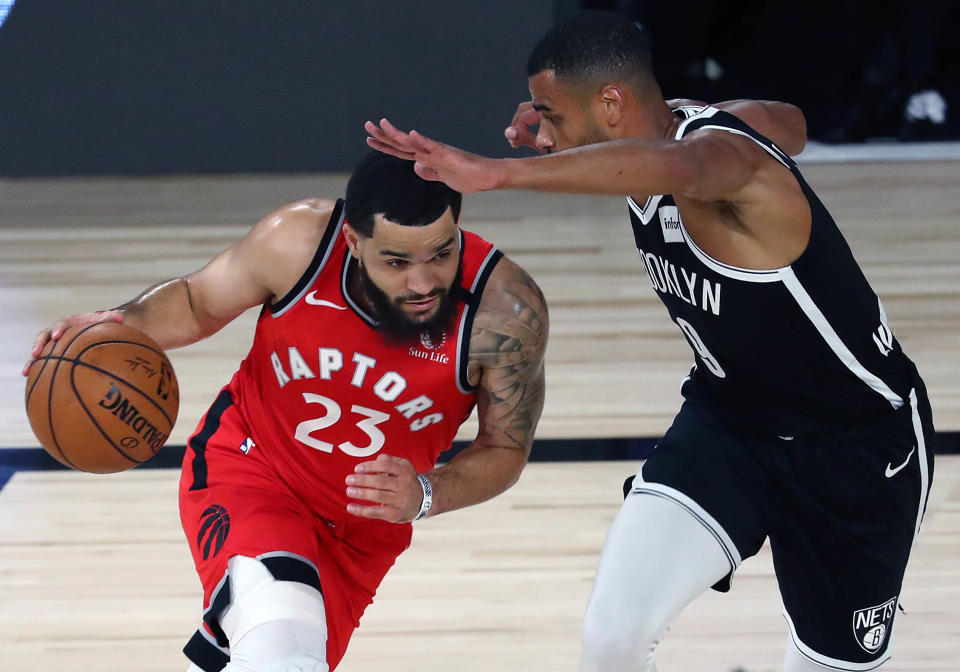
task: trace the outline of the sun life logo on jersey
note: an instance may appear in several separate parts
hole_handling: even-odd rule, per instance
[[[889,600],[879,605],[858,610],[853,613],[853,629],[858,645],[868,653],[875,653],[881,648],[886,640],[890,631],[897,604],[897,595]]]
[[[428,332],[425,331],[420,334],[420,342],[423,347],[428,350],[438,350],[443,348],[446,342],[447,336],[446,331],[442,332],[439,343],[435,343]]]
[[[429,361],[445,364],[449,363],[449,356],[439,351],[445,346],[447,338],[447,334],[445,330],[441,335],[438,342],[433,339],[427,332],[422,332],[420,336],[420,344],[423,349],[411,346],[408,351],[408,355]]]

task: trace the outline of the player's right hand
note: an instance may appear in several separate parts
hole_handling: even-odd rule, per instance
[[[536,133],[530,130],[531,126],[539,125],[541,118],[540,113],[534,109],[532,101],[525,101],[519,104],[510,125],[504,130],[504,134],[512,148],[523,146],[531,147],[541,154],[546,152],[536,146]]]
[[[101,322],[123,322],[123,312],[119,310],[106,310],[72,315],[61,318],[52,326],[39,332],[35,340],[31,353],[31,359],[27,362],[22,371],[22,375],[27,376],[32,363],[40,354],[48,342],[58,340],[67,329],[76,326],[85,326]]]

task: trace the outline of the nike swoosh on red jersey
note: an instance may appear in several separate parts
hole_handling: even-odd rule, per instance
[[[326,300],[316,298],[316,290],[308,294],[305,298],[306,303],[313,305],[332,308],[339,310],[347,310],[347,306],[342,306]]]

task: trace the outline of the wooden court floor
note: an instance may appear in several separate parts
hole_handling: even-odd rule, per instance
[[[575,670],[578,629],[603,536],[620,502],[620,483],[639,463],[532,463],[516,487],[495,501],[418,524],[411,550],[401,557],[366,616],[340,669],[349,672],[373,669]],[[201,594],[178,523],[174,471],[142,470],[106,478],[65,472],[20,472],[0,492],[0,670],[184,670],[180,646],[197,625]],[[0,181],[0,448],[36,446],[24,415],[20,371],[35,333],[63,313],[114,306],[159,280],[191,271],[246,231],[256,219],[283,202],[306,196],[338,196],[346,182],[344,176],[238,177]],[[655,298],[636,256],[621,199],[504,193],[466,197],[463,225],[493,240],[540,282],[550,304],[552,326],[548,362],[548,395],[540,437],[657,436],[665,430],[679,403],[678,384],[689,366],[690,350]],[[960,322],[959,162],[809,165],[803,170],[839,222],[887,310],[892,328],[927,380],[938,430],[960,430],[960,364],[957,335]],[[953,607],[960,599],[960,457],[944,456],[938,461],[928,514],[907,573],[891,670],[959,670],[960,622]],[[730,595],[706,594],[682,615],[659,650],[660,670],[728,671],[740,665],[749,672],[778,670],[786,635],[768,553],[744,562]],[[182,388],[181,413],[170,442],[181,444],[249,347],[255,315],[250,313],[208,341],[171,354]],[[477,427],[470,421],[460,434],[469,437]]]

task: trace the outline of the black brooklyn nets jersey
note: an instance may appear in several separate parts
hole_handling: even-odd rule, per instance
[[[695,366],[683,388],[684,396],[708,401],[758,433],[777,436],[813,435],[861,423],[900,407],[909,396],[912,366],[890,331],[882,304],[869,285],[833,219],[801,175],[795,163],[773,143],[734,116],[711,107],[681,108],[675,112],[685,118],[676,132],[677,140],[696,129],[718,129],[750,138],[797,178],[812,211],[812,228],[807,248],[791,266],[767,270],[747,270],[717,261],[698,247],[687,231],[671,195],[651,196],[644,205],[628,199],[635,240],[651,283],[694,350]]]

